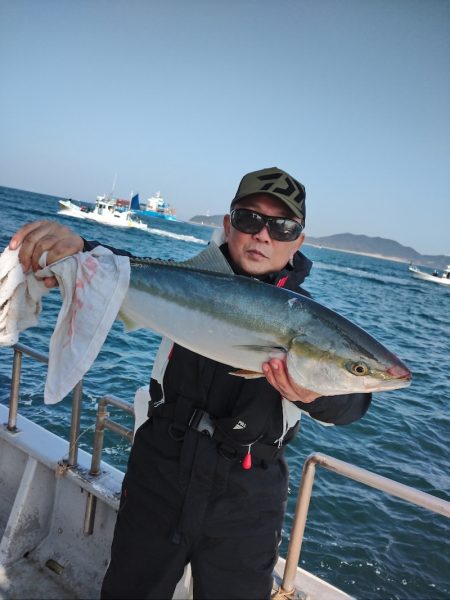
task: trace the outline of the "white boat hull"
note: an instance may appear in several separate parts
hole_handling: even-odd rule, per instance
[[[450,286],[450,279],[445,276],[438,276],[427,273],[420,270],[416,267],[410,265],[409,270],[414,278],[423,280],[428,281],[442,285]]]
[[[120,212],[116,211],[113,213],[105,212],[99,213],[96,208],[93,211],[89,212],[82,211],[78,206],[72,203],[64,201],[59,201],[62,207],[58,214],[65,216],[78,218],[97,222],[103,224],[118,227],[131,228],[129,227],[145,230],[147,229],[147,225],[141,221],[132,219],[131,217],[132,213],[129,211]]]

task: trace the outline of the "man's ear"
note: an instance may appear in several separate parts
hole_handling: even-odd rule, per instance
[[[302,233],[297,241],[296,250],[297,251],[298,251],[304,242],[305,238],[305,234],[303,233]]]
[[[228,214],[224,215],[223,224],[223,226],[225,235],[225,239],[227,242],[229,234],[231,225],[230,216],[231,215]]]
[[[295,247],[295,249],[290,258],[290,263],[293,264],[293,260],[295,253],[299,250],[303,243],[305,239],[305,235],[302,233],[296,242]]]

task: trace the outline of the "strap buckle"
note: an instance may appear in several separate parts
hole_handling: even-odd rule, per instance
[[[216,428],[214,424],[212,419],[208,413],[199,408],[196,408],[193,413],[188,423],[188,427],[193,429],[212,438],[214,434]]]

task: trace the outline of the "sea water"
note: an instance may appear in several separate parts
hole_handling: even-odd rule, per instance
[[[406,362],[413,374],[413,382],[409,388],[374,395],[371,407],[363,419],[348,426],[325,427],[307,417],[303,418],[299,435],[286,451],[291,472],[290,493],[281,552],[285,554],[303,462],[312,451],[326,453],[450,501],[449,448],[450,288],[414,279],[409,275],[406,264],[304,245],[303,250],[315,263],[305,286],[316,300],[349,318],[372,334]],[[450,523],[447,519],[322,469],[318,469],[302,549],[301,566],[360,599],[442,599],[450,597]],[[0,188],[0,247],[4,248],[15,230],[26,222],[39,219],[53,219],[73,228],[84,237],[130,251],[137,255],[179,260],[193,256],[206,246],[213,230],[192,223],[147,219],[148,230],[122,229],[58,215],[58,198],[7,188]],[[131,402],[136,388],[148,383],[159,336],[143,330],[125,334],[121,323],[116,321],[96,361],[84,380],[80,446],[89,451],[92,447],[96,402],[104,393],[113,393]],[[70,420],[70,397],[55,406],[44,406],[42,396],[47,367],[24,356],[19,412],[67,439]],[[59,291],[53,290],[44,300],[43,312],[39,325],[23,334],[20,341],[45,353],[60,305]],[[129,443],[110,432],[105,438],[105,459],[122,470],[126,467]],[[13,351],[3,347],[0,351],[0,402],[8,403]],[[131,427],[128,416],[111,409],[112,418]]]

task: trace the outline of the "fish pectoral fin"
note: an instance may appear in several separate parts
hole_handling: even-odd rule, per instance
[[[234,376],[241,377],[245,379],[254,379],[262,377],[265,375],[261,372],[257,372],[248,370],[241,369],[236,371],[229,372],[229,374]]]
[[[243,349],[248,350],[259,352],[268,353],[272,357],[283,355],[281,356],[285,357],[288,351],[284,346],[279,346],[268,344],[250,344],[248,345],[234,345],[235,348]]]
[[[286,348],[282,346],[250,344],[251,345],[236,345],[233,347],[241,349],[264,353],[266,361],[272,358],[277,358],[284,359],[287,353]],[[246,379],[254,379],[262,377],[265,377],[264,373],[260,371],[256,371],[241,369],[229,373],[232,375],[245,378]]]

